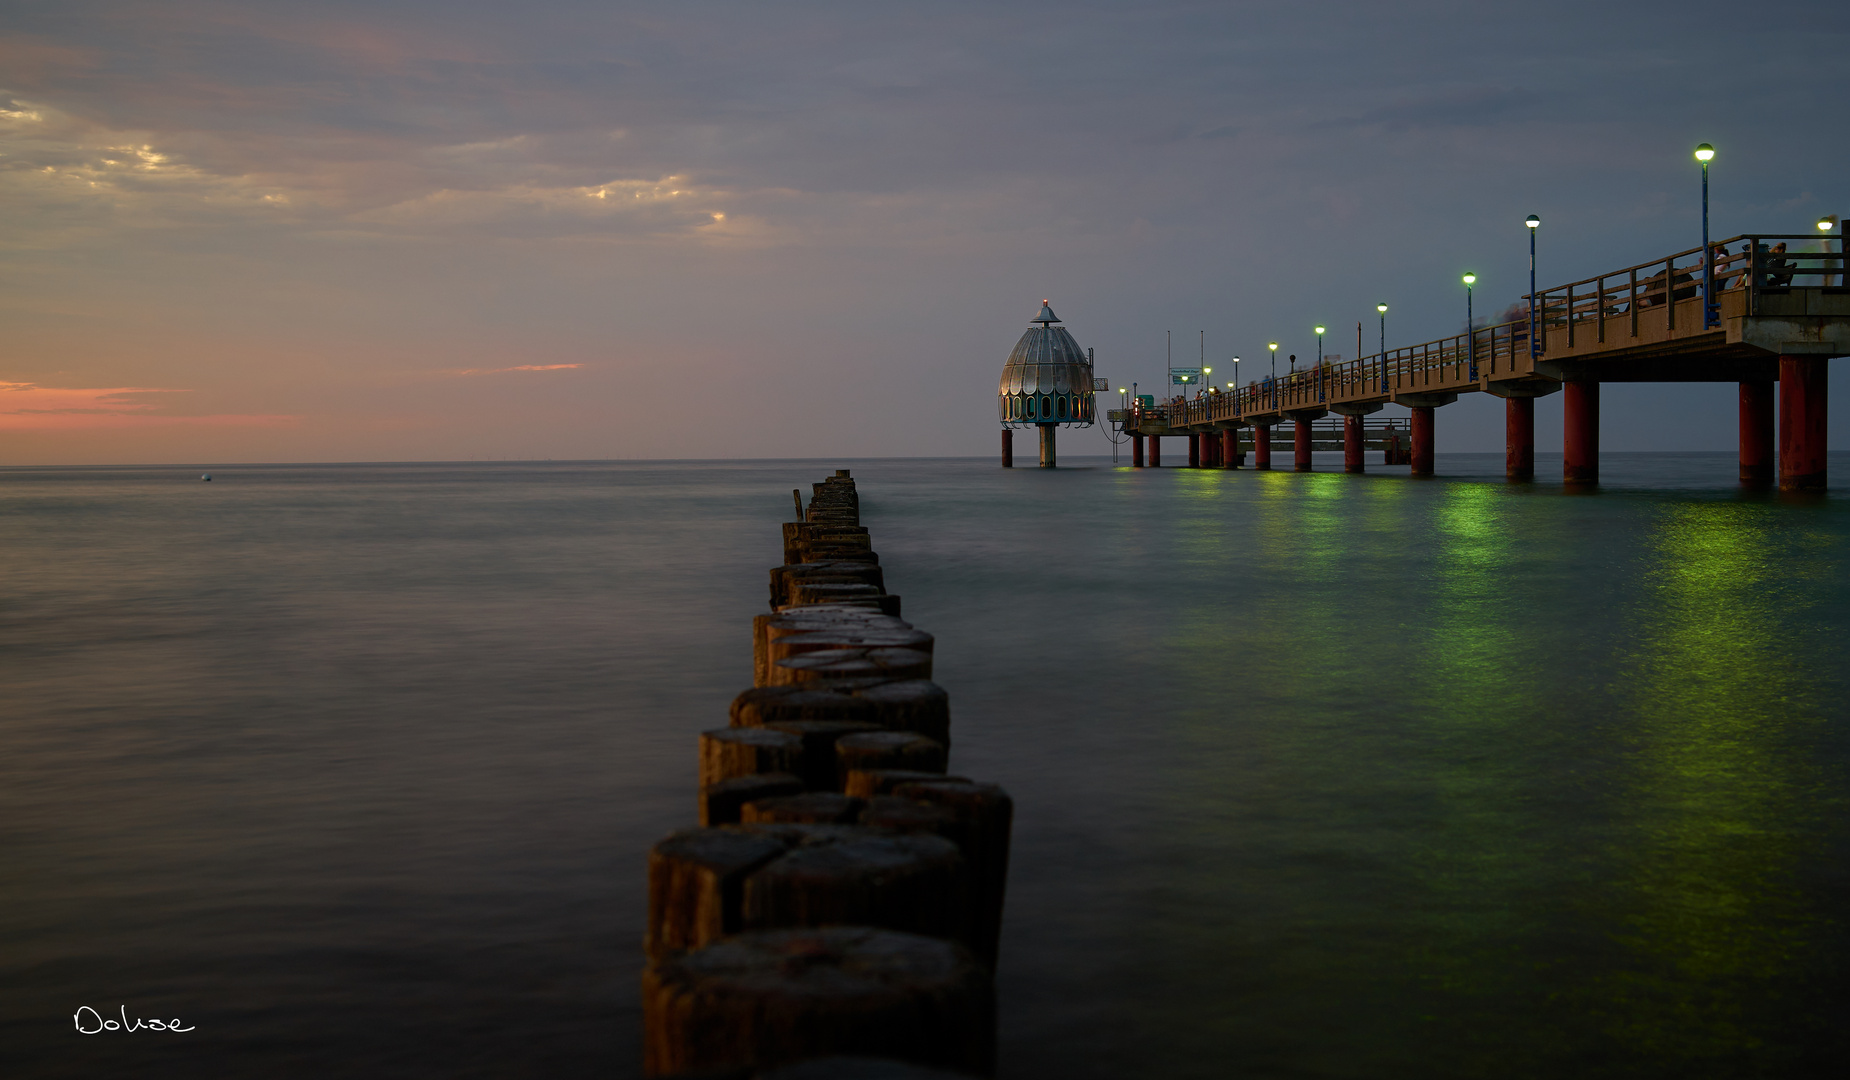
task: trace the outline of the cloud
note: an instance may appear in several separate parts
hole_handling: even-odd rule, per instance
[[[286,415],[243,414],[180,415],[155,412],[160,402],[136,399],[133,395],[186,393],[182,390],[137,387],[87,388],[44,387],[34,383],[0,382],[0,430],[63,430],[101,428],[198,426],[203,427],[269,427],[294,425],[299,418]]]
[[[0,234],[13,242],[41,246],[88,234],[105,234],[121,230],[222,223],[246,223],[290,207],[291,195],[284,187],[254,177],[221,173],[189,160],[185,153],[161,144],[150,132],[110,129],[82,120],[48,104],[16,98],[0,101],[0,200],[8,208],[0,214]]]
[[[537,372],[581,369],[586,366],[581,363],[565,363],[567,364],[523,365],[490,369],[454,369],[444,373],[455,376],[487,375],[516,372]]]
[[[516,135],[493,141],[424,147],[362,134],[288,136],[260,133],[236,137],[201,131],[170,133],[102,125],[35,98],[0,98],[0,236],[18,245],[46,248],[79,239],[117,237],[123,230],[280,228],[295,231],[402,236],[468,233],[526,237],[738,237],[751,230],[734,207],[744,196],[678,172],[615,176],[607,162],[575,159],[586,143],[613,144],[622,136],[605,130],[571,139]]]

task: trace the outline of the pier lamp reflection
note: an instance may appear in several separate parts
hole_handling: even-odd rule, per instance
[[[1630,897],[1628,927],[1614,971],[1588,988],[1626,1041],[1647,1055],[1720,1057],[1755,1053],[1769,1012],[1755,1006],[1791,993],[1803,967],[1793,959],[1819,948],[1833,920],[1812,909],[1793,884],[1802,868],[1826,858],[1816,842],[1819,807],[1809,797],[1824,781],[1791,740],[1792,730],[1824,717],[1814,681],[1786,653],[1793,598],[1777,591],[1780,567],[1766,556],[1780,547],[1766,507],[1695,504],[1667,513],[1655,540],[1651,616],[1640,625],[1630,677],[1638,704],[1629,714],[1624,830],[1613,833],[1613,887]],[[1727,662],[1717,662],[1717,641],[1730,642]]]

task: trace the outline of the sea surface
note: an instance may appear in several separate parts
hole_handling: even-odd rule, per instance
[[[1739,491],[1730,455],[1606,455],[1598,493],[1503,483],[1498,455],[1440,455],[1438,479],[1414,481],[1402,467],[1346,477],[1330,454],[1313,474],[1124,469],[1099,458],[1004,472],[987,459],[212,467],[0,470],[0,1074],[9,1077],[630,1077],[640,1072],[638,991],[645,855],[653,840],[693,822],[696,732],[725,724],[728,699],[750,684],[749,617],[760,610],[794,488],[851,467],[888,580],[912,622],[938,636],[936,678],[953,696],[953,771],[1006,785],[1018,808],[999,984],[1003,1078],[1680,1078],[1841,1076],[1850,1034],[1850,455],[1833,455],[1836,494],[1801,500]],[[193,1031],[79,1035],[71,1018],[85,1005],[108,1017],[178,1019]]]

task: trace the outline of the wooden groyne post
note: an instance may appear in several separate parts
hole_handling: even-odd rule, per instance
[[[728,726],[700,733],[697,827],[676,832],[655,845],[649,856],[643,994],[645,1071],[649,1076],[771,1077],[860,1078],[989,1075],[994,1063],[994,984],[1014,806],[1003,788],[948,774],[951,736],[948,694],[932,680],[935,639],[904,620],[860,515],[858,492],[847,469],[812,486],[807,505],[795,490],[796,519],[783,525],[783,564],[770,569],[769,611],[752,619],[753,685],[733,699]]]

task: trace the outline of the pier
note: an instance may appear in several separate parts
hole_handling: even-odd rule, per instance
[[[1740,480],[1794,492],[1825,488],[1828,359],[1850,353],[1850,297],[1840,252],[1785,252],[1781,244],[1818,239],[1808,234],[1743,234],[1717,244],[1713,267],[1704,267],[1704,248],[1693,248],[1525,296],[1534,318],[1473,328],[1471,332],[1295,372],[1160,405],[1140,405],[1112,415],[1131,439],[1134,466],[1160,465],[1162,437],[1185,437],[1190,466],[1233,468],[1272,468],[1271,453],[1289,448],[1295,469],[1309,471],[1312,451],[1338,448],[1332,429],[1340,422],[1346,472],[1362,472],[1364,450],[1380,449],[1396,464],[1387,429],[1369,418],[1389,403],[1409,408],[1405,462],[1416,476],[1432,474],[1437,410],[1468,393],[1489,393],[1505,399],[1508,478],[1534,478],[1534,399],[1564,392],[1564,480],[1575,485],[1598,481],[1600,385],[1607,382],[1733,382],[1740,387]]]

